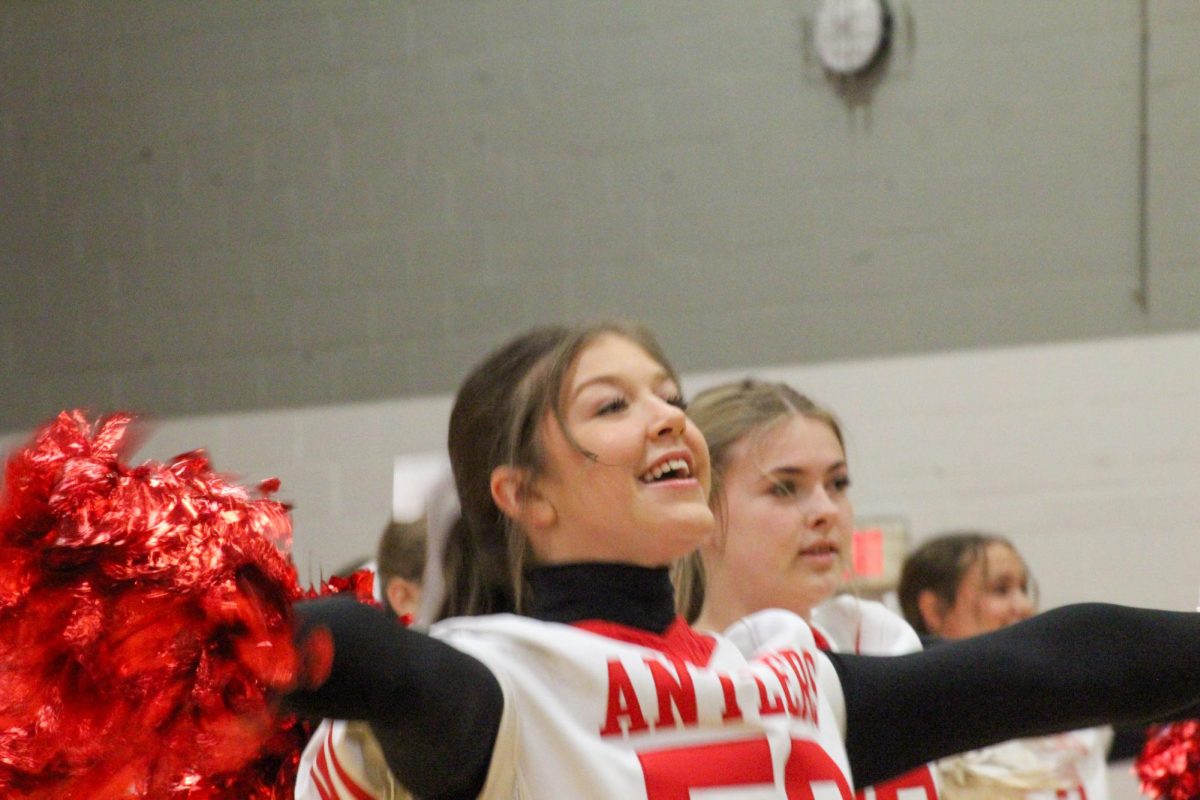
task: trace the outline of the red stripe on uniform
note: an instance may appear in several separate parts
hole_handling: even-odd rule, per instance
[[[373,795],[369,793],[357,784],[346,771],[338,758],[336,750],[332,746],[332,726],[331,731],[328,750],[330,759],[339,779],[349,792],[351,797],[355,800],[374,800]]]
[[[332,794],[330,789],[326,786],[322,777],[317,775],[314,773],[312,777],[314,785],[321,800],[336,800]]]
[[[314,784],[323,800],[335,800],[332,791],[332,782],[330,778],[326,753],[332,733],[332,728],[319,750],[311,772]]]

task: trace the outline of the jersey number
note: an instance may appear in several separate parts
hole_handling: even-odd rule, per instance
[[[644,773],[648,800],[689,800],[692,789],[774,784],[774,772],[770,748],[765,737],[748,740],[658,750],[638,754]],[[793,739],[784,771],[784,783],[788,800],[852,800],[852,795],[844,775],[827,753],[813,742]]]
[[[923,766],[900,777],[858,792],[856,796],[857,800],[939,800],[930,767]]]

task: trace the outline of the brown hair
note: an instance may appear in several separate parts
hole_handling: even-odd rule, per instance
[[[708,444],[712,466],[712,489],[710,503],[721,519],[721,507],[723,503],[722,476],[730,464],[732,447],[750,436],[762,437],[778,422],[798,415],[823,422],[829,426],[844,449],[845,445],[840,424],[835,415],[785,383],[745,379],[714,386],[698,394],[690,403],[688,409],[689,418],[702,432]],[[682,560],[676,569],[677,606],[688,621],[695,621],[703,607],[705,575],[699,552],[694,552]]]
[[[377,571],[381,585],[386,587],[390,578],[395,577],[419,583],[422,579],[426,558],[427,523],[424,515],[414,521],[404,521],[392,520],[385,528],[379,542],[376,558]]]
[[[569,442],[578,447],[563,421],[561,403],[564,383],[579,354],[600,335],[612,333],[638,344],[678,383],[677,375],[651,333],[642,326],[621,322],[603,322],[585,326],[537,328],[517,337],[486,357],[467,377],[457,393],[450,419],[448,444],[451,465],[461,505],[461,517],[448,538],[445,567],[446,599],[439,617],[521,610],[527,591],[525,572],[534,559],[525,536],[500,510],[492,498],[490,481],[493,470],[502,465],[524,468],[535,478],[545,466],[539,431],[540,423],[549,414],[556,416]]]
[[[906,620],[919,634],[932,634],[919,606],[919,598],[924,591],[931,591],[947,609],[956,603],[959,588],[966,573],[974,564],[983,561],[986,565],[986,550],[990,544],[1003,544],[1021,556],[1008,538],[998,534],[971,530],[945,532],[926,541],[909,554],[903,565],[897,591],[902,613]]]

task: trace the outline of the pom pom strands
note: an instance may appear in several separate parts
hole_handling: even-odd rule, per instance
[[[199,450],[166,463],[128,467],[119,460],[132,418],[114,415],[93,427],[80,412],[62,414],[8,462],[0,505],[0,794],[6,798],[188,798],[281,798],[289,795],[301,732],[296,722],[276,719],[268,695],[296,683],[299,663],[291,637],[290,605],[300,594],[294,570],[284,553],[291,541],[287,507],[265,496],[277,486],[264,483],[260,498],[214,473]]]
[[[1157,800],[1195,800],[1200,797],[1200,720],[1185,720],[1154,727],[1150,731],[1145,746],[1135,762],[1135,771],[1139,779],[1142,794]]]

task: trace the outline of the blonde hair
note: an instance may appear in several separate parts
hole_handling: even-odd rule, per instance
[[[724,502],[723,475],[730,464],[733,447],[749,437],[763,435],[779,422],[799,415],[828,424],[844,451],[845,445],[840,423],[834,414],[785,383],[745,379],[714,386],[698,394],[689,404],[688,413],[691,420],[702,432],[708,444],[712,467],[712,490],[710,502],[719,519],[723,519],[722,507]],[[674,573],[677,589],[677,607],[690,623],[700,615],[704,600],[705,573],[699,553],[694,551],[677,565]]]

